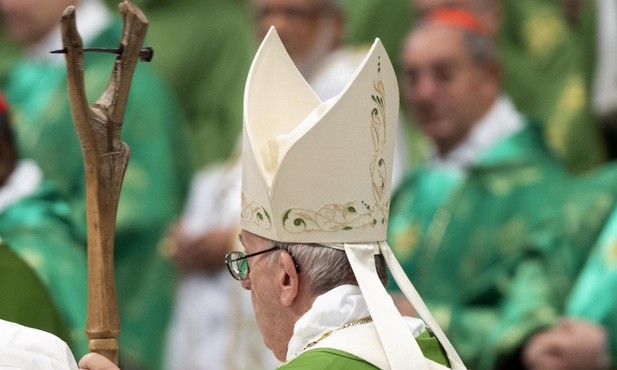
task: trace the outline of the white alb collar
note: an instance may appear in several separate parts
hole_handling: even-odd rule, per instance
[[[371,316],[369,310],[358,286],[354,285],[341,285],[317,297],[314,302],[310,310],[305,313],[295,324],[293,334],[288,346],[286,360],[290,360],[299,354],[307,344],[322,336],[326,331],[339,329],[342,326],[351,322]],[[418,336],[424,331],[425,327],[424,322],[419,319],[409,317],[405,317],[405,322],[414,336]]]
[[[0,190],[0,213],[4,212],[8,207],[21,199],[35,193],[41,182],[43,177],[42,172],[35,162],[30,160],[22,160],[18,162],[16,167]]]
[[[472,129],[466,139],[443,157],[438,156],[437,150],[433,147],[429,165],[437,167],[448,168],[458,170],[464,170],[476,163],[483,152],[491,147],[497,142],[509,136],[523,128],[523,120],[520,113],[518,112],[509,98],[505,96],[501,96],[484,116]]]

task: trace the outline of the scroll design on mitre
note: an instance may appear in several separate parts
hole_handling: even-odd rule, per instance
[[[386,191],[387,168],[384,158],[384,151],[386,140],[385,90],[381,75],[381,58],[378,56],[377,69],[378,73],[377,78],[373,83],[374,93],[371,98],[375,105],[371,112],[371,132],[374,148],[370,165],[370,172],[372,180],[372,188],[374,196],[374,202],[362,201],[352,201],[342,204],[331,204],[325,205],[316,210],[297,208],[291,208],[282,213],[282,225],[288,232],[296,234],[316,231],[335,232],[376,226],[386,224],[388,220],[390,198]]]
[[[252,223],[266,230],[270,229],[272,225],[271,219],[267,211],[263,205],[256,201],[250,201],[244,192],[242,192],[241,197],[241,217],[242,221],[248,223]]]

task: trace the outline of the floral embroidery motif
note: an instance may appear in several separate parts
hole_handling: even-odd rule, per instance
[[[377,70],[378,76],[373,85],[375,92],[370,98],[375,105],[371,112],[371,132],[374,148],[370,165],[370,170],[374,200],[372,205],[365,201],[353,201],[342,204],[333,204],[325,205],[316,210],[294,208],[286,210],[283,214],[282,219],[283,226],[288,232],[297,233],[320,231],[332,232],[370,227],[387,224],[388,218],[390,197],[386,194],[387,167],[383,158],[386,138],[385,88],[381,79],[381,64],[380,57],[378,57]]]
[[[243,222],[251,222],[264,229],[269,230],[272,225],[270,217],[268,213],[264,207],[256,201],[249,201],[244,191],[241,195],[241,218]]]

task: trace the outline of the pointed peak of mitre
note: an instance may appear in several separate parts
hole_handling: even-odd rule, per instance
[[[243,198],[242,227],[258,235],[279,241],[300,242],[385,241],[389,205],[391,174],[399,96],[393,68],[380,40],[376,39],[360,66],[339,94],[325,102],[320,100],[293,63],[273,27],[264,39],[255,57],[248,78],[245,91],[243,153]]]

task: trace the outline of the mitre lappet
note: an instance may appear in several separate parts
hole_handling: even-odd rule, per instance
[[[383,254],[387,264],[398,285],[444,348],[453,369],[465,369],[462,361],[435,321],[398,263],[386,241],[390,198],[391,178],[399,103],[399,92],[393,67],[381,42],[377,39],[351,79],[338,95],[326,101],[321,101],[292,62],[275,30],[271,27],[254,58],[247,80],[244,99],[244,119],[242,165],[243,172],[241,225],[243,229],[265,238],[284,243],[315,243],[345,251],[367,304],[390,368],[397,369],[436,369],[424,356],[376,273],[374,255]]]

